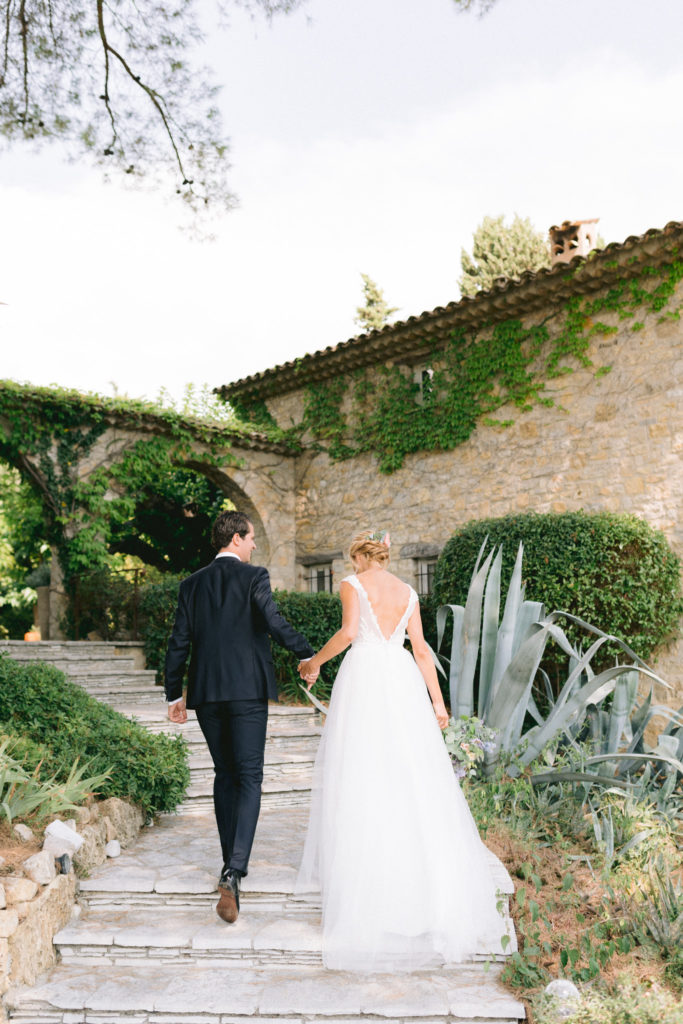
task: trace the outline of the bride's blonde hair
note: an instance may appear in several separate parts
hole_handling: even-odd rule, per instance
[[[349,552],[351,560],[355,560],[359,556],[364,557],[371,561],[376,562],[385,568],[390,558],[388,546],[381,540],[377,539],[380,535],[367,530],[355,535],[351,542]]]

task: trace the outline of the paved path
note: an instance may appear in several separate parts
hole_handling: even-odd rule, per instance
[[[192,784],[178,815],[164,815],[116,860],[106,862],[80,883],[79,905],[71,922],[55,938],[62,962],[34,988],[17,988],[5,997],[12,1020],[33,1024],[125,1024],[273,1024],[281,1019],[292,1024],[357,1024],[365,1016],[391,1024],[517,1024],[525,1012],[499,981],[503,949],[492,964],[483,955],[462,966],[427,970],[409,975],[356,975],[324,970],[321,959],[319,899],[292,895],[306,824],[312,764],[321,729],[317,714],[306,708],[270,707],[263,806],[248,876],[243,882],[241,915],[236,925],[226,926],[215,914],[217,872],[220,867],[220,849],[210,798],[212,775],[206,750],[195,719],[178,728],[167,721],[160,689],[119,655],[114,666],[103,645],[65,645],[53,653],[80,684],[155,731],[181,731],[189,742]],[[503,866],[490,854],[502,892],[512,892],[512,884]]]

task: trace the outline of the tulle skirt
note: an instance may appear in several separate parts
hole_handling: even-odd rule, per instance
[[[335,683],[315,766],[310,820],[297,887],[298,892],[322,892],[323,961],[327,968],[362,972],[405,971],[471,959],[474,954],[498,951],[505,924],[497,906],[497,897],[488,856],[454,773],[421,675],[412,656],[398,644],[354,644],[344,659]]]

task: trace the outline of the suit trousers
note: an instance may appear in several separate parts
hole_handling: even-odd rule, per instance
[[[196,707],[196,715],[214,763],[214,805],[224,864],[246,875],[260,808],[268,708],[267,698],[203,703]]]

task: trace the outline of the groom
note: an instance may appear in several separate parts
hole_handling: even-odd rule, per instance
[[[240,880],[245,876],[259,813],[269,699],[278,700],[269,636],[305,661],[315,653],[307,642],[282,616],[273,600],[267,569],[249,565],[255,546],[253,524],[244,514],[233,511],[220,513],[212,528],[212,544],[218,553],[213,562],[181,582],[175,621],[165,661],[165,690],[170,721],[187,722],[186,707],[194,709],[214,764],[214,804],[224,863],[218,886],[217,914],[231,924],[238,918]],[[182,697],[182,679],[191,649],[186,700]]]

